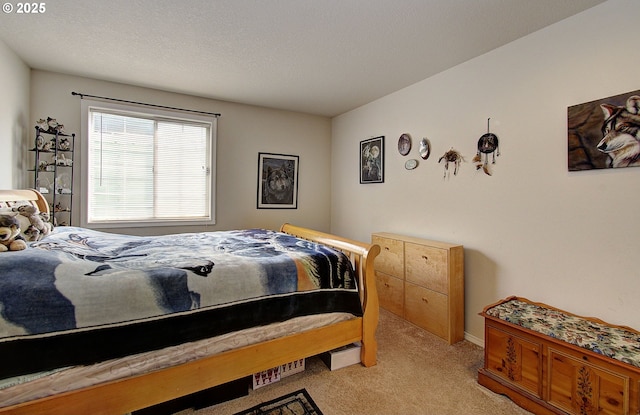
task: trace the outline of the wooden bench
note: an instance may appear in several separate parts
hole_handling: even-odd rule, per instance
[[[597,319],[578,316],[541,303],[536,303],[520,297],[510,297],[497,303],[487,306],[481,314],[485,319],[485,343],[484,366],[478,371],[478,382],[494,392],[506,395],[521,407],[537,414],[640,414],[640,332],[627,327],[611,325]]]

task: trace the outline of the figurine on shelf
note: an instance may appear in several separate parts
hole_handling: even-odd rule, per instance
[[[54,132],[55,131],[58,124],[57,120],[50,117],[48,117],[47,120],[48,127],[48,131]]]
[[[53,187],[51,182],[47,177],[41,176],[37,178],[36,183],[37,189],[40,193],[45,194],[49,194]],[[43,167],[40,171],[44,171]],[[46,163],[45,166],[46,168]]]
[[[41,131],[53,134],[64,134],[64,125],[58,123],[56,119],[49,117],[46,119],[41,119],[36,122],[36,127]]]
[[[55,179],[55,189],[56,193],[61,194],[70,194],[72,193],[71,188],[71,181],[69,175],[66,173],[64,173],[60,175]]]
[[[41,119],[36,122],[36,126],[42,131],[48,131],[49,128],[48,121],[44,119]]]
[[[52,163],[57,165],[60,166],[64,166],[71,167],[73,163],[72,159],[67,159],[64,154],[59,154],[56,158],[55,155],[52,159]]]
[[[45,143],[45,140],[43,136],[39,134],[38,134],[35,141],[36,145],[36,148],[40,151],[42,151],[44,147]]]
[[[53,143],[50,139],[49,141],[45,141],[42,147],[43,148],[39,150],[45,152],[50,152],[52,149]]]
[[[69,139],[65,138],[60,138],[58,144],[58,149],[62,151],[69,151],[70,149],[70,143]]]

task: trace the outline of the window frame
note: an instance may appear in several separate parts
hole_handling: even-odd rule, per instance
[[[170,226],[207,226],[216,224],[216,160],[217,138],[217,116],[153,108],[148,108],[131,104],[114,103],[97,100],[81,99],[81,134],[80,146],[81,198],[80,218],[82,227],[99,229],[104,228],[147,227]],[[210,124],[209,184],[209,215],[207,219],[181,218],[137,220],[127,220],[89,221],[89,149],[89,134],[91,110],[102,110],[109,111],[115,111],[134,117],[138,115],[144,118],[154,117],[189,122],[205,123]]]

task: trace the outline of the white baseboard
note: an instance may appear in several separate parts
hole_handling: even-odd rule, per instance
[[[479,338],[470,334],[466,332],[464,334],[464,339],[469,341],[483,348],[484,348],[484,339]]]

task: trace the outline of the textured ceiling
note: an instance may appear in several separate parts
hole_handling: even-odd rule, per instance
[[[228,101],[330,116],[338,115],[433,75],[598,4],[603,0],[173,0],[56,0],[44,3],[47,10],[40,14],[3,13],[0,17],[0,38],[32,68],[119,82]]]

